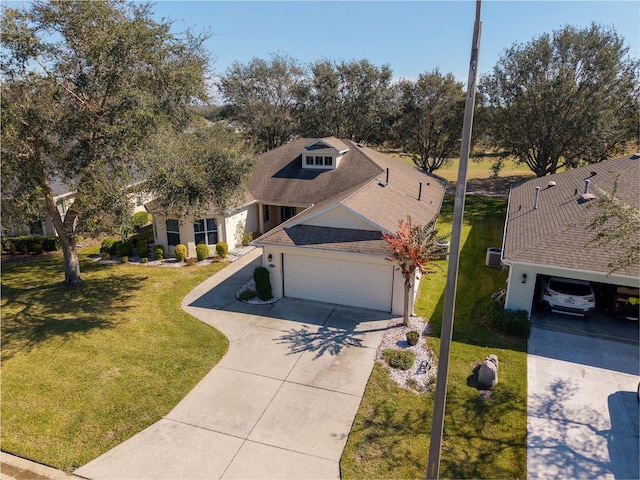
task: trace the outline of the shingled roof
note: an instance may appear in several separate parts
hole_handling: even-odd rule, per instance
[[[585,228],[598,213],[594,202],[605,193],[612,193],[616,179],[618,184],[616,194],[618,198],[636,208],[640,208],[640,154],[635,154],[598,163],[527,181],[512,188],[510,192],[503,246],[503,257],[508,262],[518,262],[605,273],[609,272],[609,264],[625,253],[625,246],[611,245],[597,248],[587,245],[596,233]],[[638,277],[640,273],[640,265],[633,265],[614,273]],[[640,242],[640,235],[636,232],[633,238],[626,239],[631,244]],[[536,206],[536,187],[540,188]],[[588,195],[584,195],[588,185]]]
[[[326,173],[332,173],[334,181],[317,185],[303,185],[305,192],[295,192],[299,199],[306,194],[304,203],[313,205],[288,221],[268,232],[254,242],[258,245],[271,245],[294,246],[317,249],[346,251],[354,253],[387,254],[387,244],[381,235],[381,231],[392,232],[398,229],[398,221],[410,215],[414,224],[426,224],[439,213],[445,191],[446,181],[438,177],[427,174],[398,160],[371,149],[346,140],[342,140],[349,148],[338,169]],[[303,224],[307,220],[334,207],[341,207],[371,224],[371,230],[362,230],[309,225]],[[302,139],[300,143],[307,145],[310,139]],[[328,193],[322,188],[327,185],[331,186]],[[264,199],[254,190],[256,198]],[[281,198],[290,198],[281,192]],[[331,139],[325,139],[329,144]]]
[[[316,139],[308,138],[301,138],[269,151],[259,157],[254,168],[249,188],[251,193],[259,202],[296,205],[312,205],[322,201],[376,176],[382,173],[383,169],[369,158],[356,144],[331,138],[321,139],[328,143],[335,142],[341,148],[349,148],[343,157],[339,167],[332,170],[303,169],[301,151]]]

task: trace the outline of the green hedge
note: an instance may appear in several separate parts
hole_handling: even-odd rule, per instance
[[[259,298],[264,301],[270,300],[273,298],[272,289],[270,282],[270,278],[269,271],[264,267],[257,267],[254,271],[253,277],[256,285],[256,289],[258,293]]]
[[[216,244],[216,251],[218,255],[220,258],[224,258],[227,256],[228,252],[228,245],[226,242],[222,241]]]
[[[531,327],[531,323],[526,310],[513,310],[505,309],[502,303],[498,301],[492,300],[488,305],[486,318],[490,325],[502,332],[512,335],[528,338],[530,334]]]
[[[161,260],[165,258],[165,249],[163,245],[155,245],[153,249],[153,258],[156,260]]]
[[[136,244],[136,249],[139,257],[142,258],[148,258],[149,253],[148,250],[148,244],[146,240],[142,239],[143,240],[138,240]]]
[[[14,237],[2,237],[2,249],[11,254],[16,252],[25,253],[36,253],[41,250],[37,245],[41,246],[42,250],[47,252],[59,250],[61,247],[59,238],[56,236],[18,236]]]
[[[175,247],[175,255],[176,261],[181,262],[185,261],[187,259],[188,251],[186,245],[182,244],[180,244]]]
[[[196,247],[196,256],[198,261],[202,261],[208,258],[210,254],[209,247],[205,244],[198,244]]]

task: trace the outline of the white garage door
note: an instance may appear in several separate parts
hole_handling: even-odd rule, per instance
[[[284,258],[284,295],[286,296],[386,311],[391,311],[392,299],[393,268],[392,264],[380,265],[354,261],[343,261],[332,259],[286,254]]]

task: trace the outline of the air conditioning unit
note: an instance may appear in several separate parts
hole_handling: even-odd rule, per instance
[[[487,267],[500,268],[502,267],[501,257],[502,249],[493,247],[487,249],[485,264]]]

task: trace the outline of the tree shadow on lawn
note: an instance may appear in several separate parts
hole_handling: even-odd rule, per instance
[[[490,398],[483,398],[474,391],[450,394],[447,403],[447,422],[445,426],[444,441],[449,447],[442,474],[445,478],[512,478],[520,473],[524,477],[525,471],[518,472],[513,468],[519,465],[525,466],[526,450],[526,429],[519,433],[515,429],[510,429],[501,435],[495,435],[495,431],[503,421],[511,426],[514,417],[526,417],[526,402],[519,401],[520,397],[515,387],[503,382],[497,385]],[[456,386],[452,390],[465,387]]]
[[[133,293],[146,278],[141,275],[133,275],[129,272],[104,276],[92,276],[91,272],[95,268],[85,268],[83,274],[85,279],[79,287],[69,288],[59,281],[62,264],[60,260],[36,264],[32,263],[12,265],[9,271],[3,272],[2,290],[3,308],[2,323],[1,360],[6,360],[21,352],[26,352],[37,345],[54,337],[67,338],[75,334],[82,334],[95,329],[113,328],[119,324],[122,312],[132,308],[127,302],[133,297]]]

